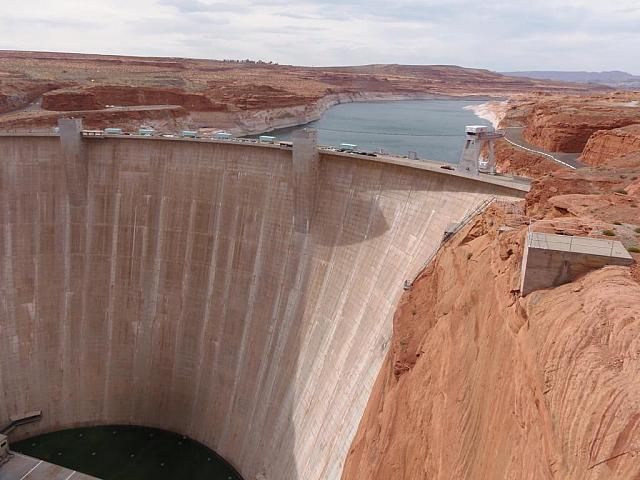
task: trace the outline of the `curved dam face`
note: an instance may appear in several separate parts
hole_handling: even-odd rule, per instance
[[[233,464],[247,480],[337,479],[388,345],[394,309],[404,286],[439,243],[447,225],[490,196],[514,199],[525,192],[486,182],[369,159],[321,153],[313,170],[299,169],[290,150],[239,144],[135,138],[82,139],[82,163],[71,167],[58,137],[6,137],[0,137],[0,256],[0,424],[11,415],[41,408],[42,420],[14,431],[15,440],[39,433],[84,425],[135,424],[179,432],[207,445]]]

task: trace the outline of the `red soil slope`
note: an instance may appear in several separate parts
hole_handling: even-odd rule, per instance
[[[510,173],[532,178],[537,178],[551,172],[565,169],[560,164],[544,156],[529,152],[511,145],[502,140],[495,144],[495,152],[497,171],[501,173]]]
[[[97,110],[106,108],[108,105],[127,106],[156,105],[175,105],[184,107],[185,109],[201,111],[223,111],[226,107],[221,103],[214,103],[212,99],[203,94],[185,92],[174,88],[170,89],[143,87],[104,86],[69,89],[61,89],[48,92],[43,95],[42,104],[42,109],[57,111],[80,110]]]

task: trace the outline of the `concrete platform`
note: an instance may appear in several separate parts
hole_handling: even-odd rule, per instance
[[[526,239],[521,276],[521,292],[523,296],[536,290],[553,287],[572,281],[588,272],[606,265],[630,265],[635,261],[619,241],[585,237],[558,235],[535,232],[529,232]]]
[[[8,462],[0,465],[0,480],[99,480],[97,478],[85,474],[18,453],[12,452],[11,456]]]

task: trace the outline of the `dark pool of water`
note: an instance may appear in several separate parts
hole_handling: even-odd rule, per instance
[[[418,100],[412,101],[369,102],[340,104],[328,109],[321,119],[302,126],[275,130],[269,133],[281,140],[290,140],[294,132],[302,128],[314,128],[318,130],[319,141],[321,145],[337,146],[341,143],[355,143],[361,150],[374,151],[381,147],[391,154],[406,155],[410,151],[416,152],[420,158],[451,163],[457,163],[464,144],[464,127],[468,125],[491,125],[488,121],[479,118],[471,111],[463,107],[484,103],[484,101],[458,100]]]
[[[101,426],[65,430],[41,435],[12,444],[12,450],[106,480],[241,480],[241,476],[225,461],[203,445],[190,439],[167,431],[133,426]]]

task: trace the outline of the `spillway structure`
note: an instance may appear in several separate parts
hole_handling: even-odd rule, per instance
[[[71,122],[58,135],[0,135],[0,421],[25,411],[42,410],[42,420],[14,430],[12,441],[49,431],[88,425],[134,424],[174,431],[197,440],[225,457],[247,480],[337,480],[391,337],[393,314],[406,280],[412,278],[440,243],[445,229],[489,197],[513,201],[525,195],[526,185],[499,177],[466,175],[426,162],[334,152],[315,148],[313,134],[308,131],[290,147],[238,142],[130,136],[83,138]]]

